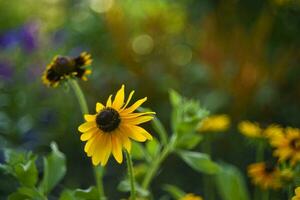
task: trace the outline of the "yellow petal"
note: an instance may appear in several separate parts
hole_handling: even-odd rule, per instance
[[[112,102],[111,98],[112,100],[112,95],[110,95],[107,101],[106,106],[107,107],[111,107],[112,106]]]
[[[137,132],[132,129],[132,126],[124,126],[120,127],[122,134],[124,134],[131,138],[132,139],[137,141],[142,142],[146,141],[147,139],[144,135]]]
[[[129,119],[139,117],[145,115],[153,115],[157,113],[153,112],[148,112],[134,113],[123,113],[121,110],[120,115],[122,118]]]
[[[96,136],[96,134],[100,131],[96,129],[94,129],[83,133],[80,138],[81,141],[86,141],[95,136]]]
[[[96,105],[96,111],[97,113],[101,111],[104,107],[104,105],[99,102],[97,102]]]
[[[101,165],[104,166],[105,166],[110,156],[112,148],[111,139],[111,135],[106,136],[108,137],[108,139],[106,143],[106,145],[104,149],[104,156],[101,162]]]
[[[104,145],[106,141],[106,135],[104,134],[102,134],[100,138],[99,136],[98,142],[98,146],[95,150],[94,154],[92,158],[92,161],[93,165],[96,165],[94,166],[98,165],[101,160],[102,158],[103,160],[103,157],[104,149],[102,148]]]
[[[297,187],[295,190],[296,195],[298,195],[299,197],[300,193],[300,187]]]
[[[122,85],[121,89],[118,91],[114,99],[112,106],[114,108],[117,110],[119,110],[122,106],[124,103],[124,85]]]
[[[95,137],[87,141],[85,145],[84,150],[86,153],[89,151],[90,147],[93,142],[95,138]]]
[[[118,136],[121,140],[122,144],[122,147],[123,145],[125,149],[129,152],[131,151],[131,142],[129,138],[124,134],[120,132],[119,131]]]
[[[125,110],[121,112],[128,113],[132,113],[134,111],[144,103],[147,99],[147,97],[144,98],[137,101],[132,105],[126,109],[123,109]]]
[[[96,128],[96,123],[94,122],[86,122],[82,124],[78,127],[78,129],[80,132],[84,132],[89,130],[93,128]]]
[[[148,140],[152,140],[153,138],[151,134],[149,133],[144,129],[138,126],[129,126],[133,132],[134,132],[144,135]]]
[[[122,163],[123,159],[122,149],[122,145],[120,141],[120,140],[116,134],[115,135],[111,135],[112,143],[112,152],[114,157],[118,163]]]
[[[135,91],[133,91],[135,90],[131,91],[128,98],[126,103],[123,107],[124,110],[129,103]]]
[[[84,119],[89,122],[94,121],[95,121],[96,115],[92,115],[86,114],[85,116],[84,114]]]
[[[90,147],[87,152],[87,154],[89,157],[93,156],[93,155],[95,151],[97,146],[98,146],[98,142],[99,138],[101,135],[99,134],[97,135],[96,136],[93,140],[93,141],[90,146]]]
[[[131,119],[121,119],[125,122],[123,123],[133,124],[131,125],[136,125],[147,122],[153,119],[153,116],[143,116],[139,117]]]

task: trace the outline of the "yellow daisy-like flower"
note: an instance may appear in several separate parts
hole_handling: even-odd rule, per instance
[[[293,166],[296,162],[300,161],[300,130],[296,128],[286,128],[284,134],[283,132],[278,134],[273,135],[270,139],[270,141],[271,145],[275,148],[274,155],[278,157],[279,161],[283,161],[290,160]]]
[[[264,189],[268,189],[272,188],[273,189],[277,189],[281,187],[282,185],[280,179],[280,172],[278,168],[273,164],[268,162],[259,162],[261,163],[256,163],[249,165],[248,170],[248,174],[252,179],[253,184],[257,185]]]
[[[239,131],[244,135],[248,137],[255,138],[263,137],[263,132],[258,123],[254,123],[249,121],[243,121],[239,123],[238,126]]]
[[[200,196],[198,196],[194,194],[190,193],[187,194],[178,200],[202,200],[204,199]]]
[[[295,190],[295,196],[291,198],[293,199],[291,200],[300,200],[300,187],[297,187]]]
[[[124,84],[117,93],[113,101],[112,100],[112,95],[110,95],[105,105],[98,102],[96,105],[96,114],[92,115],[84,115],[86,122],[79,126],[78,130],[83,133],[80,138],[83,141],[87,141],[84,149],[88,156],[92,158],[92,162],[95,166],[101,163],[103,167],[107,162],[111,152],[118,163],[122,163],[123,159],[122,148],[124,147],[129,153],[131,148],[131,139],[139,142],[143,142],[147,140],[152,140],[152,136],[144,129],[137,125],[152,120],[154,112],[148,112],[134,113],[135,110],[144,103],[147,99],[146,97],[137,101],[131,106],[127,107],[135,91],[131,92],[126,102],[125,99]]]
[[[281,126],[274,124],[269,125],[266,129],[265,129],[263,134],[267,137],[269,138],[276,137],[274,136],[278,135],[282,134],[284,130],[283,129]]]
[[[222,114],[224,115],[213,115],[206,118],[200,123],[200,126],[198,130],[200,132],[220,132],[225,131],[229,128],[230,124],[230,119],[228,115]]]
[[[54,87],[58,86],[61,81],[67,79],[65,78],[74,77],[84,80],[88,80],[87,79],[86,75],[90,74],[91,70],[87,69],[86,66],[90,65],[92,62],[91,55],[85,52],[84,52],[79,55],[79,56],[72,58],[65,56],[55,56],[52,61],[46,68],[46,69],[43,74],[42,79],[43,83],[48,86]]]

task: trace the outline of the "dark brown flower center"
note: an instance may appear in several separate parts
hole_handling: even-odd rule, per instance
[[[300,139],[296,138],[298,139],[295,139],[291,140],[289,144],[291,148],[293,148],[295,150],[300,150]]]
[[[116,129],[119,125],[121,121],[119,113],[114,109],[112,108],[104,108],[104,109],[100,111],[96,118],[96,121],[98,128],[105,132],[110,132]]]
[[[265,171],[268,175],[269,174],[275,171],[275,167],[274,163],[270,162],[266,162],[265,165]]]

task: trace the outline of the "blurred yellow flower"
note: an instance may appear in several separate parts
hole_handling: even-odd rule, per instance
[[[220,132],[225,131],[229,128],[230,124],[230,119],[228,115],[223,114],[221,115],[213,115],[206,118],[201,122],[199,126],[200,126],[198,130],[200,132]]]
[[[293,199],[291,200],[300,200],[300,187],[297,187],[295,190],[295,196],[291,198]]]
[[[253,184],[257,185],[264,189],[277,189],[281,187],[280,175],[280,171],[278,169],[274,164],[267,162],[261,162],[259,163],[255,163],[248,166],[248,175],[251,177]]]
[[[189,193],[187,194],[183,197],[178,200],[202,200],[204,199],[200,196],[194,195],[196,194]]]
[[[277,135],[278,135],[282,134],[284,130],[283,129],[281,126],[274,124],[269,125],[266,129],[265,129],[263,133],[266,137],[271,138]]]
[[[84,52],[79,55],[79,56],[72,58],[65,56],[55,56],[52,61],[46,68],[42,76],[42,80],[45,85],[49,86],[54,87],[58,86],[60,82],[66,79],[71,77],[75,77],[83,80],[87,80],[87,79],[86,75],[90,74],[92,70],[89,70],[85,67],[92,63],[91,55],[85,52]]]
[[[263,137],[263,132],[258,123],[247,121],[243,121],[239,123],[238,126],[239,131],[244,135],[248,137],[256,138],[259,137]]]
[[[101,163],[102,166],[106,165],[111,152],[118,163],[122,163],[123,159],[122,148],[124,147],[129,153],[131,149],[131,142],[130,138],[136,141],[143,142],[147,140],[152,140],[152,136],[144,129],[137,125],[152,120],[154,112],[149,112],[133,113],[136,109],[144,103],[147,99],[146,97],[137,101],[131,106],[127,107],[135,91],[131,92],[126,102],[125,99],[124,84],[117,93],[113,101],[112,100],[112,95],[110,95],[106,103],[106,106],[98,102],[96,105],[96,114],[92,115],[84,115],[86,122],[79,126],[78,130],[83,133],[80,138],[83,141],[87,141],[84,149],[88,156],[92,158],[92,162],[95,166]]]
[[[284,133],[277,134],[273,135],[270,139],[271,144],[275,149],[273,154],[279,158],[279,161],[283,161],[290,160],[293,166],[296,162],[300,161],[300,130],[296,128],[291,128],[289,127],[285,129]]]

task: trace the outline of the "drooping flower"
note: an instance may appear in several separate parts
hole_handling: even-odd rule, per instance
[[[257,185],[264,189],[277,189],[281,187],[280,174],[281,176],[279,169],[273,164],[275,163],[267,162],[258,162],[260,163],[256,163],[249,165],[248,169],[248,173],[252,180],[253,184]]]
[[[277,156],[279,159],[279,161],[283,161],[290,160],[293,166],[296,162],[300,161],[300,129],[287,127],[284,132],[277,134],[273,135],[270,139],[270,141],[271,145],[275,148],[274,152],[274,156]]]
[[[187,194],[178,200],[202,200],[204,199],[200,196],[190,193]]]
[[[46,68],[46,69],[43,74],[42,79],[43,83],[48,86],[54,87],[58,86],[60,82],[68,78],[75,78],[75,77],[83,80],[87,80],[87,79],[86,75],[90,74],[91,70],[87,69],[86,66],[90,65],[92,62],[91,55],[85,52],[83,52],[78,56],[73,58],[65,56],[55,56],[52,61]]]
[[[115,159],[118,163],[122,163],[123,159],[122,148],[124,147],[129,153],[131,148],[131,139],[139,142],[143,142],[147,140],[152,140],[152,136],[144,129],[139,126],[142,123],[152,120],[154,112],[148,112],[134,113],[135,110],[144,103],[147,99],[146,97],[137,101],[129,107],[127,107],[134,93],[132,90],[125,104],[125,99],[124,84],[117,93],[113,101],[112,100],[112,95],[110,95],[105,105],[98,102],[96,105],[96,114],[90,115],[84,115],[86,122],[79,126],[78,130],[83,133],[80,138],[83,141],[87,141],[84,149],[88,156],[92,158],[92,162],[95,166],[101,163],[102,166],[106,165],[111,153],[112,153]]]
[[[297,187],[295,190],[295,196],[292,197],[292,200],[300,200],[300,187]]]
[[[238,126],[239,131],[244,135],[251,138],[258,138],[263,137],[263,132],[261,128],[258,123],[256,123],[248,121],[243,121],[239,123]]]
[[[206,118],[202,121],[198,130],[200,132],[220,132],[225,131],[229,128],[230,124],[230,119],[228,115],[223,114],[221,115],[213,115]]]

